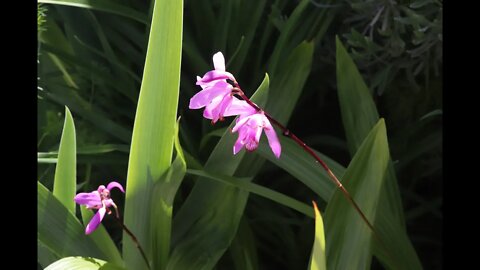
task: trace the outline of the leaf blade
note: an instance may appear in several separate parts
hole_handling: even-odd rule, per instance
[[[76,192],[76,143],[75,128],[72,116],[68,108],[65,105],[65,117],[64,126],[61,137],[57,163],[55,171],[53,193],[68,210],[74,214],[76,211],[74,199]]]
[[[65,269],[76,270],[100,270],[98,269],[107,270],[125,270],[125,268],[116,265],[102,260],[90,257],[83,257],[77,256],[75,257],[69,257],[63,258],[49,265],[45,270],[61,270]]]
[[[150,225],[149,216],[150,211],[144,211],[150,207],[150,192],[154,182],[158,181],[162,175],[170,166],[173,150],[176,117],[179,94],[181,54],[182,46],[183,10],[183,1],[156,0],[155,2],[142,82],[135,119],[128,167],[125,209],[125,223],[137,237],[148,256],[152,253],[152,240],[148,235]],[[123,251],[126,267],[130,269],[146,269],[145,262],[135,245],[125,233]]]
[[[332,269],[349,269],[353,266],[357,269],[369,269],[372,254],[370,249],[372,241],[372,233],[370,229],[360,216],[344,197],[340,190],[336,190],[325,211],[326,239],[329,244],[327,247],[328,267]],[[374,220],[380,195],[380,191],[384,180],[389,158],[389,153],[384,120],[382,118],[371,131],[362,144],[349,165],[342,180],[342,183],[357,203],[362,211],[370,222]]]
[[[323,220],[319,210],[315,202],[313,201],[314,210],[315,214],[315,237],[314,241],[309,270],[326,270],[326,259],[325,255],[326,249],[325,236]]]
[[[378,121],[379,117],[376,107],[370,92],[356,66],[337,36],[336,41],[337,53],[337,75],[338,93],[343,123],[345,128],[347,141],[351,155],[355,154],[363,139],[367,136],[368,132],[375,124]],[[381,191],[378,213],[375,219],[374,226],[383,242],[389,243],[390,255],[382,250],[385,248],[377,241],[374,242],[373,249],[375,255],[386,265],[393,268],[406,269],[421,269],[422,267],[418,257],[405,229],[405,224],[402,204],[394,168],[391,159],[389,160],[386,179]]]
[[[142,13],[125,6],[113,1],[103,0],[97,0],[93,1],[85,0],[38,0],[39,3],[52,4],[63,5],[84,8],[91,9],[108,12],[130,18],[142,23],[148,24],[147,17],[146,15]]]

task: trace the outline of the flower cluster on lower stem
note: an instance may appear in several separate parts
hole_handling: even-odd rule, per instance
[[[213,57],[214,70],[209,71],[202,77],[197,77],[197,84],[203,89],[190,99],[189,109],[196,109],[204,108],[203,116],[208,119],[211,119],[213,124],[229,116],[238,116],[236,124],[231,132],[238,132],[239,136],[233,148],[233,153],[237,154],[244,146],[247,151],[254,151],[258,146],[263,129],[264,130],[271,148],[275,156],[279,159],[281,152],[281,146],[275,131],[269,120],[263,111],[256,108],[244,100],[237,99],[234,95],[234,87],[226,80],[233,81],[236,86],[238,86],[234,77],[231,73],[227,72],[225,68],[225,60],[222,52],[217,52]],[[235,88],[237,92],[240,88]]]
[[[85,233],[89,234],[96,230],[103,219],[106,213],[111,214],[110,206],[117,209],[117,207],[113,200],[110,197],[110,193],[111,189],[116,188],[125,193],[123,186],[119,183],[114,181],[109,183],[106,188],[104,185],[100,185],[97,190],[87,193],[80,193],[75,196],[74,201],[78,204],[85,205],[87,209],[98,209],[97,213],[94,216],[90,221],[86,227]],[[118,211],[117,214],[118,217]]]

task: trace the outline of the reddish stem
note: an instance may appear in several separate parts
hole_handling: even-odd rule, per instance
[[[361,217],[372,231],[375,233],[374,227],[368,220],[355,201],[348,191],[347,191],[338,179],[323,160],[304,142],[300,139],[287,128],[250,100],[244,93],[237,82],[234,83],[233,93],[238,95],[250,105],[258,111],[263,111],[264,115],[274,124],[282,130],[283,135],[289,137],[293,140],[299,145],[319,163],[327,173],[330,178],[341,191],[348,200],[354,207]]]
[[[128,228],[120,219],[118,216],[118,212],[117,211],[117,216],[115,216],[115,218],[120,225],[121,225],[123,230],[131,237],[136,246],[139,250],[143,258],[147,265],[148,269],[151,269],[147,258],[138,240],[133,233]]]

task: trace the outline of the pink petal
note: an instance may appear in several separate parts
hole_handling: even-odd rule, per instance
[[[224,117],[224,113],[226,109],[230,106],[233,98],[233,96],[229,95],[225,95],[219,105],[212,111],[213,117],[215,119],[212,119],[214,123],[219,119]]]
[[[227,80],[225,79],[235,80],[234,76],[230,73],[225,71],[217,70],[212,70],[208,72],[199,80],[198,79],[196,85],[204,85],[216,80]]]
[[[110,182],[107,186],[107,188],[110,192],[112,188],[118,188],[121,192],[125,193],[123,186],[120,183],[114,181]]]
[[[109,208],[113,205],[115,205],[112,199],[105,199],[103,202],[105,206],[105,208]]]
[[[218,106],[223,99],[223,97],[221,96],[217,96],[206,106],[202,116],[208,119],[212,119],[214,118],[213,113],[214,109]]]
[[[255,108],[254,108],[245,101],[243,100],[239,100],[238,98],[234,97],[230,106],[225,110],[224,115],[225,116],[229,116],[240,115],[243,117],[250,115],[251,115],[257,112]]]
[[[247,124],[249,128],[248,133],[246,140],[245,147],[248,151],[254,151],[258,146],[260,138],[262,131],[262,127],[258,124],[256,115],[254,115]]]
[[[265,133],[267,137],[270,147],[277,158],[280,158],[281,150],[281,145],[278,138],[276,133],[273,127],[269,121],[265,116],[264,121],[264,125]]]
[[[236,125],[233,127],[232,132],[235,132],[241,128],[242,128],[243,125],[248,121],[249,121],[250,118],[248,117],[244,117],[246,118],[243,118],[237,121]]]
[[[209,104],[214,99],[219,96],[224,96],[230,93],[232,88],[232,86],[224,81],[219,81],[214,84],[208,87],[194,95],[190,100],[189,108],[192,109],[198,109],[203,107]]]
[[[105,207],[101,207],[103,208],[100,208],[91,220],[86,227],[85,233],[88,235],[89,234],[93,232],[99,225],[104,217],[106,212],[106,208]]]
[[[81,193],[77,194],[74,198],[74,201],[78,204],[82,205],[86,205],[89,208],[97,208],[101,206],[102,204],[100,196],[98,192],[94,191],[90,193]]]
[[[245,129],[240,129],[238,134],[238,138],[235,143],[233,148],[233,152],[235,156],[242,148],[243,148],[245,140],[245,136],[247,133]]]
[[[223,54],[221,52],[217,52],[217,53],[213,55],[213,62],[215,69],[215,70],[219,70],[223,71],[227,70],[225,68],[225,60]]]
[[[212,102],[206,106],[204,111],[203,116],[208,119],[212,119],[212,123],[216,123],[219,119],[224,117],[224,112],[226,108],[230,105],[233,97],[229,94],[228,94],[224,96],[223,97],[219,96],[212,100]]]

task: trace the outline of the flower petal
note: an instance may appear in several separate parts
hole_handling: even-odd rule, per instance
[[[202,116],[208,119],[212,119],[214,118],[213,113],[214,109],[218,106],[223,99],[223,97],[221,96],[217,96],[206,106]]]
[[[84,205],[85,205],[90,208],[97,208],[101,206],[102,204],[100,196],[98,192],[94,191],[90,193],[81,193],[77,194],[74,198],[74,200],[77,204]]]
[[[209,104],[214,99],[219,96],[225,96],[231,92],[232,86],[224,81],[219,81],[215,83],[194,95],[190,100],[189,109],[198,109],[203,107]]]
[[[235,80],[234,76],[230,73],[225,71],[217,70],[212,70],[208,72],[199,80],[197,80],[196,84],[199,85],[204,85],[216,80],[227,80],[225,79]]]
[[[268,118],[264,117],[264,128],[270,147],[277,158],[280,158],[281,152],[281,145],[278,138],[276,133]]]
[[[236,155],[243,147],[245,143],[245,135],[247,134],[246,129],[240,129],[238,133],[238,137],[237,140],[234,145],[233,150],[234,155]]]
[[[118,188],[121,192],[125,193],[125,191],[123,187],[120,183],[114,181],[110,182],[107,186],[107,188],[110,192],[112,188]]]
[[[87,224],[85,232],[87,235],[93,232],[99,225],[104,217],[106,212],[106,208],[105,207],[101,207],[97,212],[88,224]]]
[[[251,115],[257,112],[255,108],[254,108],[245,101],[243,100],[239,100],[238,98],[234,97],[233,98],[231,105],[225,110],[224,115],[224,116],[228,116],[241,115],[241,117],[245,117],[246,116]]]
[[[217,52],[217,53],[213,55],[213,62],[215,69],[215,70],[219,70],[223,71],[227,70],[225,68],[225,60],[223,54],[221,52]]]
[[[238,130],[242,128],[247,121],[249,121],[250,118],[249,117],[245,117],[245,118],[239,120],[234,127],[233,126],[232,132],[236,132]]]

